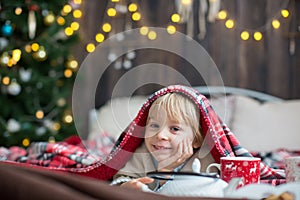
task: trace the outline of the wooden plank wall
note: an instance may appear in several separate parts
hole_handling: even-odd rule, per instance
[[[222,9],[228,10],[229,17],[236,21],[236,27],[233,29],[226,29],[223,21],[217,20],[213,23],[206,23],[207,31],[206,37],[202,40],[198,39],[199,43],[203,46],[212,58],[218,67],[223,79],[225,85],[230,86],[251,89],[272,94],[287,99],[291,99],[300,98],[300,39],[299,35],[300,17],[300,0],[282,0],[278,1],[270,0],[221,0],[222,4]],[[94,35],[99,31],[104,19],[105,15],[104,11],[106,6],[107,0],[100,1],[88,0],[84,2],[83,10],[84,16],[81,23],[81,28],[82,42],[76,50],[76,54],[81,62],[87,54],[84,45],[88,42],[94,40]],[[167,52],[160,52],[148,50],[138,51],[134,65],[138,65],[149,62],[156,62],[168,65],[173,67],[182,73],[190,80],[193,85],[200,85],[204,83],[201,77],[196,77],[191,67],[184,60],[173,55]],[[170,16],[174,11],[174,0],[163,1],[159,0],[143,0],[138,2],[144,17],[143,21],[144,25],[163,27],[167,24]],[[102,80],[107,90],[98,92],[95,98],[97,99],[97,107],[103,104],[109,97],[116,82],[127,70],[117,70],[109,68]],[[280,18],[281,26],[277,31],[270,27],[270,20],[274,17],[279,15],[280,11],[287,4],[292,12],[290,17],[286,19]],[[247,41],[240,40],[240,32],[243,28],[251,30],[263,30],[263,41],[256,41],[251,38]],[[292,55],[289,51],[291,38],[294,34],[295,38],[295,53]],[[138,92],[145,93],[151,89],[155,90],[158,86],[148,86]],[[214,75],[212,75],[208,84],[215,85]],[[178,30],[185,33],[185,25],[179,25]],[[198,19],[197,9],[194,9],[194,19]],[[195,6],[199,5],[199,0],[194,0]],[[175,78],[166,76],[161,79],[170,79]],[[195,29],[195,40],[198,33]],[[195,22],[195,28],[197,28],[197,22]],[[142,25],[137,23],[135,27]]]

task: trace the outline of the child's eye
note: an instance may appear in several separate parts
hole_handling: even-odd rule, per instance
[[[175,131],[176,132],[181,130],[180,127],[171,127],[170,129],[171,131]]]
[[[159,125],[155,123],[152,123],[148,126],[151,128],[155,129],[159,128]]]

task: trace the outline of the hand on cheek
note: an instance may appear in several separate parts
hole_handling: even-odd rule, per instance
[[[178,149],[176,150],[175,151],[173,155],[164,160],[159,161],[158,166],[158,171],[173,171],[174,169],[175,168],[179,166],[183,163],[190,157],[192,156],[193,152],[192,142],[190,139],[186,138],[184,138],[178,145]]]

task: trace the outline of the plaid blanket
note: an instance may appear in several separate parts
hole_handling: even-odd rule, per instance
[[[61,142],[52,143],[50,142],[37,142],[33,143],[26,149],[17,146],[13,146],[9,148],[0,147],[0,161],[11,161],[46,167],[57,168],[83,168],[93,164],[100,160],[104,159],[106,155],[110,152],[115,142],[111,136],[105,132],[99,135],[99,139],[83,141],[77,136],[73,136]]]
[[[205,139],[211,147],[211,154],[218,163],[221,157],[232,156],[253,156],[250,152],[243,148],[230,130],[221,120],[214,111],[207,98],[192,88],[180,85],[173,85],[159,90],[149,97],[140,110],[135,118],[124,131],[116,142],[111,152],[100,157],[91,156],[87,150],[82,147],[80,143],[71,147],[69,142],[52,144],[46,143],[36,144],[36,147],[31,147],[26,153],[21,150],[15,150],[25,154],[19,157],[11,155],[10,157],[14,160],[22,162],[42,165],[55,170],[66,171],[96,178],[103,180],[109,180],[117,171],[123,167],[143,141],[144,134],[144,130],[149,109],[152,103],[159,97],[167,93],[176,92],[187,96],[198,106],[200,115],[200,122]],[[267,180],[271,181],[285,179],[284,170],[274,169],[262,162],[260,168],[262,180]],[[34,153],[29,153],[31,151]]]

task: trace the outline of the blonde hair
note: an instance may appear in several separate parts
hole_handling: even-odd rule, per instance
[[[151,106],[150,110],[149,111],[149,115],[153,113],[155,110],[159,110],[162,109],[166,111],[167,115],[167,117],[178,122],[183,122],[187,125],[190,126],[195,134],[195,139],[202,143],[202,139],[200,123],[200,115],[197,107],[194,102],[187,97],[181,94],[177,93],[168,93],[156,99]]]

